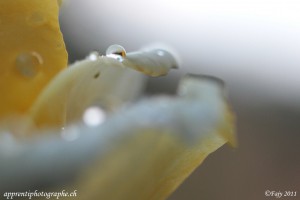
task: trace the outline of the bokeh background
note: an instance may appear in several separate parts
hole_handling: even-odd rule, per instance
[[[297,197],[287,199],[299,199],[300,193],[300,61],[300,2],[296,0],[191,0],[147,0],[143,1],[135,0],[66,0],[62,8],[60,18],[62,29],[70,56],[70,62],[83,58],[92,50],[96,50],[104,54],[107,47],[112,44],[119,44],[125,47],[127,51],[133,51],[145,46],[160,43],[166,44],[175,49],[180,57],[181,62],[180,69],[172,71],[168,76],[160,78],[150,78],[146,92],[154,94],[175,92],[179,78],[187,73],[197,73],[213,75],[222,78],[226,82],[231,103],[237,115],[237,130],[239,146],[236,150],[226,146],[222,147],[209,157],[182,185],[168,200],[181,200],[185,199],[194,200],[204,199],[211,200],[227,199],[236,200],[245,200],[276,199],[265,197],[265,190],[284,191],[298,191]]]

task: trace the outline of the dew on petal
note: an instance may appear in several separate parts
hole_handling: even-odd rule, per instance
[[[104,122],[106,118],[106,114],[104,110],[99,107],[92,106],[94,107],[87,108],[84,113],[83,116],[83,121],[86,125],[91,126],[95,126],[99,125]]]
[[[99,54],[97,51],[94,51],[90,53],[87,57],[88,59],[94,61],[98,59],[100,55]]]
[[[43,63],[43,59],[41,55],[36,52],[25,52],[19,54],[16,59],[16,63],[15,63],[17,71],[22,75],[29,78],[34,77],[40,70]]]
[[[106,56],[110,56],[111,54],[118,55],[124,58],[126,57],[126,52],[125,48],[120,45],[115,45],[117,44],[113,45],[112,45],[107,48],[106,52]]]
[[[126,52],[124,48],[125,47],[123,47],[119,45],[112,45],[108,47],[106,51],[106,56],[109,57],[113,58],[119,61],[119,62],[123,62],[123,61],[126,56]]]

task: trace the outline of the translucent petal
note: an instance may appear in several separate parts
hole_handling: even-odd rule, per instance
[[[229,109],[227,102],[219,85],[207,78],[193,77],[187,77],[181,83],[178,97],[162,97],[148,98],[114,113],[103,123],[95,127],[82,124],[65,127],[64,137],[60,138],[56,135],[44,135],[34,141],[18,141],[3,133],[0,143],[0,177],[0,190],[6,191],[30,189],[35,186],[51,186],[52,190],[55,184],[59,189],[61,185],[70,190],[76,189],[80,194],[77,199],[108,199],[112,200],[153,199],[158,200],[167,198],[170,193],[175,190],[182,181],[211,153],[227,142],[234,138],[234,130],[233,115]]]
[[[155,72],[155,76],[164,75],[176,64],[175,60],[169,52],[162,50],[152,50],[152,51],[137,53],[128,53],[126,57],[122,61],[118,60],[119,55],[115,54],[116,57],[109,55],[99,57],[95,52],[84,60],[77,62],[57,75],[43,91],[31,108],[29,113],[38,128],[45,127],[53,127],[59,128],[67,124],[78,122],[86,109],[92,106],[98,106],[104,109],[109,113],[123,106],[124,104],[133,100],[140,94],[144,85],[145,75],[135,70],[137,65],[142,67],[146,70],[152,70],[152,72],[145,72],[147,75]],[[152,55],[158,51],[164,52],[164,56]]]

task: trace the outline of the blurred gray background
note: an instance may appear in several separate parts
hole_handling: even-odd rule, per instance
[[[181,200],[186,199],[193,200],[206,199],[210,200],[229,199],[233,200],[274,199],[265,197],[265,190],[284,191],[298,191],[298,197],[291,197],[287,199],[299,199],[300,193],[300,55],[300,2],[288,0],[246,0],[242,1],[234,0],[149,0],[145,1],[131,0],[74,0],[66,1],[62,8],[60,17],[62,29],[66,42],[71,62],[84,57],[92,50],[97,50],[104,54],[107,47],[112,44],[120,44],[128,51],[136,50],[142,47],[156,43],[164,43],[175,49],[180,56],[181,62],[180,69],[173,71],[166,77],[150,79],[147,88],[148,93],[174,93],[179,78],[187,73],[196,73],[207,74],[220,77],[227,83],[231,103],[237,115],[237,130],[239,145],[238,149],[232,149],[227,146],[222,147],[209,157],[182,185],[168,200]]]

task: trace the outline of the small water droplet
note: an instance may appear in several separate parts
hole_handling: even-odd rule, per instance
[[[98,59],[100,55],[99,54],[97,51],[94,51],[90,53],[87,57],[87,59],[94,61]]]
[[[165,52],[161,50],[158,50],[157,53],[158,56],[164,56],[165,54]]]
[[[104,110],[99,107],[94,106],[85,110],[84,114],[83,115],[83,120],[86,125],[91,126],[96,126],[104,122],[106,118],[106,114]]]
[[[107,56],[112,54],[121,56],[121,57],[125,58],[126,56],[126,50],[120,45],[118,45],[114,44],[116,45],[112,45],[107,48],[106,53]]]
[[[28,24],[35,26],[39,26],[45,23],[46,21],[45,17],[44,17],[43,13],[39,12],[33,12],[27,19]]]
[[[41,55],[36,52],[25,52],[19,54],[16,59],[16,68],[23,76],[28,77],[33,77],[39,72],[40,68],[43,63],[43,59],[42,59]]]
[[[124,61],[123,60],[126,56],[126,51],[123,46],[117,45],[111,45],[111,47],[110,45],[106,51],[106,56],[109,57],[116,59],[120,62]]]

